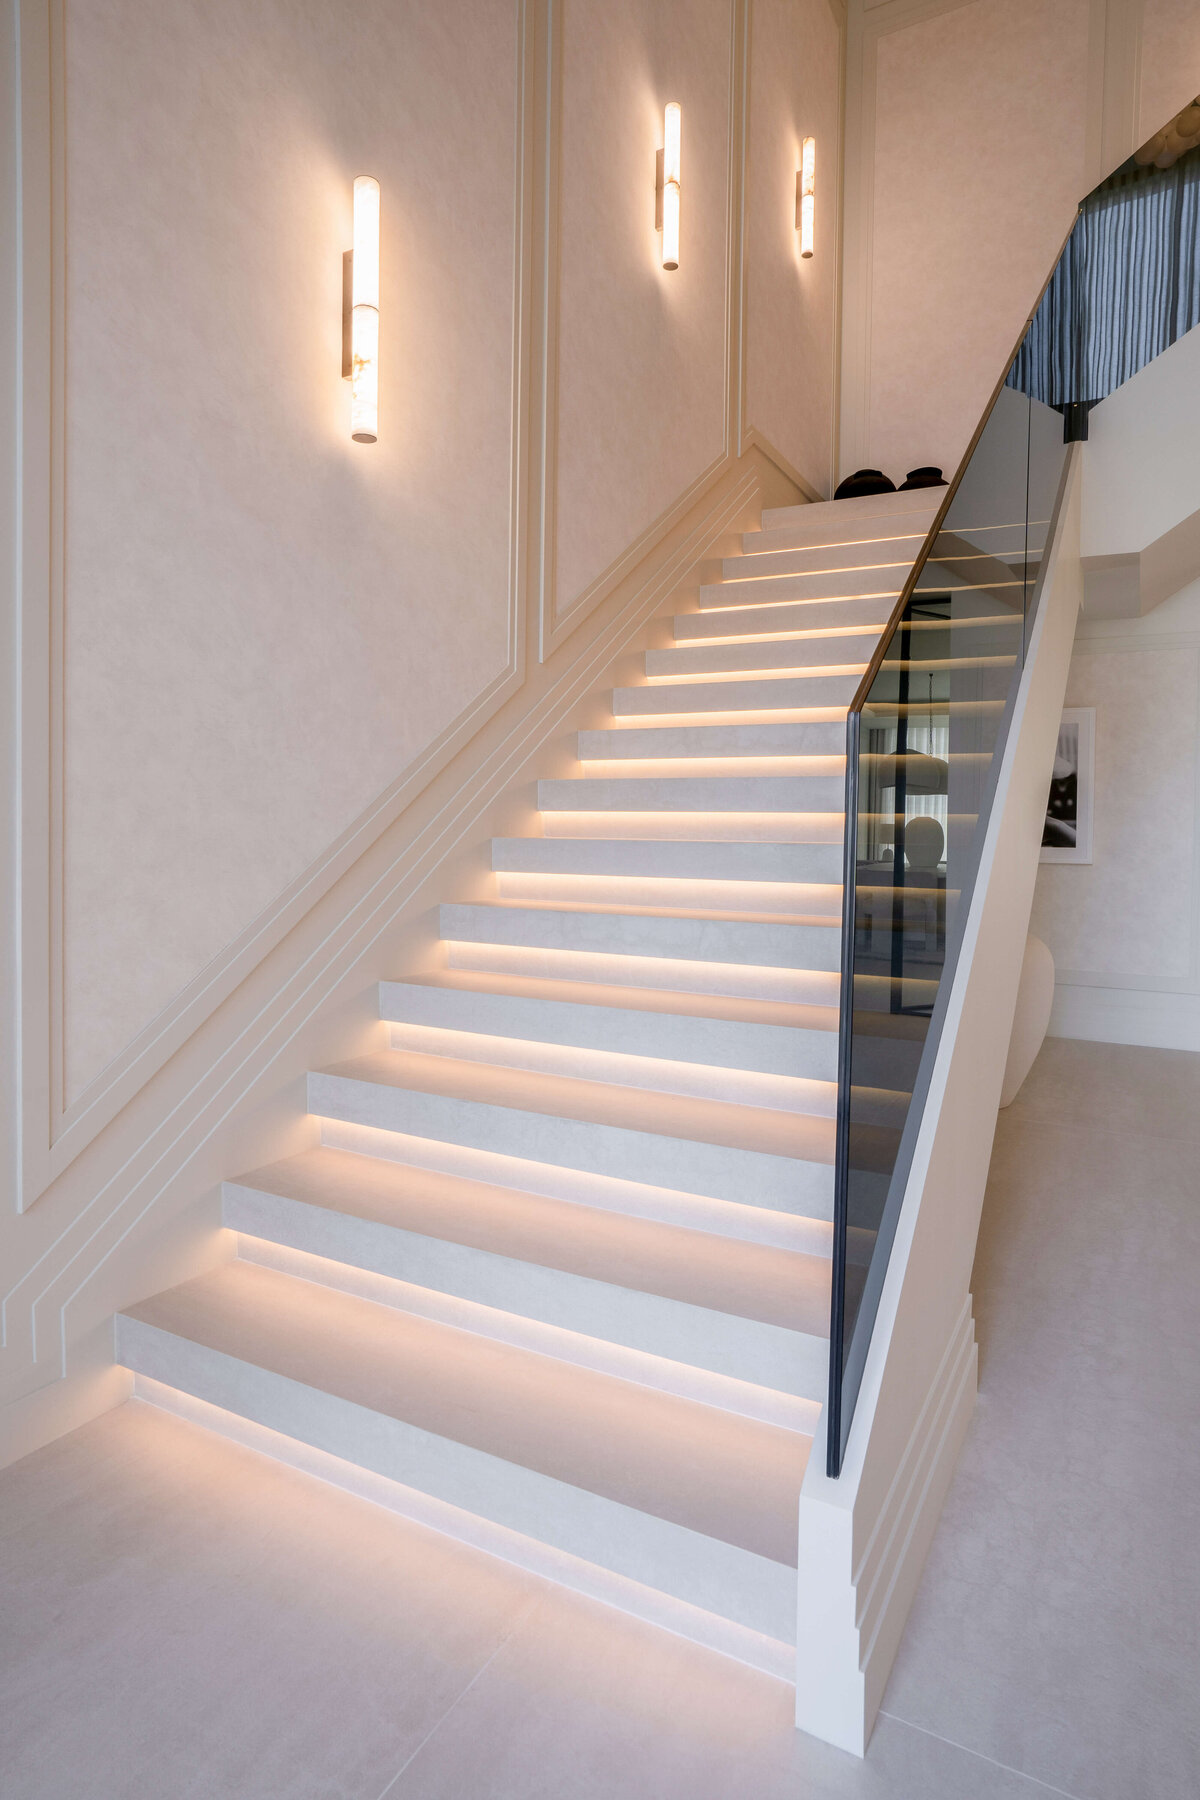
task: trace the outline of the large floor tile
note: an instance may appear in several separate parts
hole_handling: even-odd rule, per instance
[[[1043,1800],[1046,1788],[894,1720],[881,1722],[864,1762],[795,1733],[791,1689],[574,1597],[554,1595],[530,1615],[387,1791],[387,1800],[671,1800]]]
[[[1047,1038],[1030,1074],[1007,1113],[1012,1122],[1028,1119],[1088,1126],[1107,1135],[1171,1136],[1195,1142],[1200,1138],[1200,1055],[1193,1052]]]
[[[0,1574],[4,1595],[0,1658],[0,1794],[12,1800],[374,1800],[512,1629],[540,1587],[517,1572],[135,1401],[0,1475]]]
[[[1144,1134],[1094,1124],[1091,1093],[1104,1093],[1112,1071],[1111,1046],[1080,1045],[1035,1067],[1027,1106],[1000,1119],[973,1283],[982,1360],[978,1407],[884,1702],[885,1711],[1014,1766],[1085,1800],[1193,1800],[1200,1791],[1200,1353],[1200,1191],[1192,1146],[1174,1126]],[[1131,1089],[1150,1094],[1163,1052],[1121,1050]],[[1194,1056],[1174,1074],[1177,1105],[1200,1066]],[[1042,1078],[1062,1113],[1048,1124]]]

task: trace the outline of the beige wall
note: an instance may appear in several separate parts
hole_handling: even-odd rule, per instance
[[[655,6],[640,0],[566,0],[563,37],[562,187],[559,296],[556,551],[557,609],[560,613],[723,452],[726,383],[723,362],[727,269],[725,223],[728,205],[731,25],[728,0],[670,0]],[[655,215],[655,155],[662,142],[663,104],[671,99],[682,104],[680,267],[664,279]]]
[[[1139,89],[1139,141],[1145,141],[1200,91],[1200,9],[1195,0],[1142,0],[1141,59]]]
[[[953,471],[1054,259],[1081,196],[1200,88],[1200,10],[1188,0],[966,0],[851,0],[847,82],[847,195],[841,470],[877,465],[897,478],[916,463],[933,462]]]
[[[69,0],[66,10],[67,178],[64,1004],[68,1101],[504,669],[508,658],[517,10],[511,3],[296,9],[181,0]],[[351,444],[340,364],[341,253],[350,241],[350,182],[362,171],[378,175],[383,191],[380,443]]]
[[[755,0],[751,52],[750,184],[747,199],[748,245],[748,417],[819,495],[829,495],[833,446],[834,368],[822,351],[835,332],[839,245],[839,109],[841,29],[827,0]],[[816,139],[817,177],[813,257],[801,260],[795,225],[796,176],[802,140],[811,134]]]
[[[406,772],[501,684],[520,680],[512,570],[519,21],[509,0],[302,9],[182,0],[66,0],[66,320],[62,1004],[62,1102],[69,1107]],[[545,627],[551,639],[620,559],[726,455],[729,378],[732,57],[741,9],[726,0],[564,0],[557,240],[551,263],[557,357],[549,426]],[[832,386],[838,34],[825,0],[757,0],[748,239],[761,250],[747,302],[753,371],[746,415],[817,488],[828,478]],[[364,170],[380,177],[383,209],[380,443],[352,445],[339,366],[341,253],[349,242],[351,177]],[[682,262],[674,276],[660,269],[652,184],[664,100],[684,104]],[[798,270],[783,197],[801,129],[818,131],[826,154],[818,259]]]
[[[1057,988],[1052,1033],[1200,1050],[1200,882],[1197,869],[1200,738],[1200,582],[1141,618],[1082,620],[1076,638],[1065,703],[1096,708],[1093,862],[1090,866],[1046,865],[1040,867],[1031,929],[1048,944],[1055,958]]]

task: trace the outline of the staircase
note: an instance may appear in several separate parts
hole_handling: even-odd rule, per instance
[[[646,652],[644,683],[613,692],[611,726],[579,733],[577,775],[539,783],[541,836],[493,840],[491,899],[442,905],[440,966],[380,986],[391,1049],[311,1074],[307,1102],[321,1123],[321,1147],[225,1184],[224,1220],[237,1237],[237,1260],[131,1308],[117,1320],[118,1355],[143,1398],[182,1411],[554,1578],[786,1677],[795,1658],[797,1498],[826,1383],[836,1070],[845,711],[941,497],[921,492],[771,511],[674,628],[673,646]]]

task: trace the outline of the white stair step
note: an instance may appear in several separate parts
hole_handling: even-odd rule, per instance
[[[684,881],[838,886],[842,878],[842,849],[840,844],[749,843],[740,844],[617,839],[517,838],[492,840],[492,870],[499,872],[553,873],[586,876],[627,876]]]
[[[825,1082],[836,1081],[837,1021],[835,1009],[780,1005],[682,994],[488,975],[477,971],[447,970],[380,985],[380,1016],[394,1024],[514,1038],[540,1046],[563,1045],[649,1061],[654,1059],[724,1071],[745,1071]]]
[[[576,751],[582,762],[614,762],[620,760],[655,760],[816,756],[836,756],[845,760],[846,728],[843,720],[824,721],[639,727],[629,726],[579,732]]]
[[[445,944],[446,966],[455,971],[485,972],[496,976],[632,988],[654,992],[770,1004],[832,1007],[838,1004],[839,973],[791,967],[774,967],[644,955],[619,954],[532,945],[464,940]]]
[[[589,1030],[588,1020],[546,1019],[547,1006],[525,998],[435,990],[391,1005],[402,1017],[388,1029],[393,1051],[445,1058],[583,1080],[666,1095],[685,1096],[827,1118],[836,1115],[836,1080],[825,1072],[824,1057],[807,1067],[795,1057],[788,1071],[764,1071],[725,1062],[707,1063],[695,1055],[671,1059],[657,1054],[637,1034],[637,1014],[617,1020],[610,1009],[599,1009],[601,1020]],[[539,1020],[555,1035],[537,1036]]]
[[[753,1205],[827,1221],[832,1215],[833,1120],[769,1110],[438,1057],[383,1052],[308,1075],[308,1107],[314,1115],[409,1137],[427,1138],[503,1156],[683,1191],[711,1200]]]
[[[705,964],[747,964],[778,970],[836,971],[839,966],[838,926],[833,922],[798,923],[574,909],[462,902],[441,904],[440,936],[455,943],[499,944]]]
[[[926,532],[900,531],[891,536],[853,543],[825,545],[800,545],[794,548],[759,548],[722,559],[722,580],[734,580],[772,575],[854,569],[865,570],[889,564],[911,567],[924,541]],[[757,544],[765,537],[769,540],[780,534],[747,534],[750,542]]]
[[[649,1222],[322,1148],[223,1184],[225,1226],[262,1242],[241,1248],[246,1259],[303,1274],[307,1264],[285,1259],[288,1251],[332,1261],[334,1269],[309,1269],[309,1277],[388,1305],[753,1417],[812,1430],[826,1377],[830,1274],[828,1260]]]
[[[872,655],[886,619],[865,628],[855,627],[799,639],[790,637],[772,638],[767,636],[747,642],[708,644],[686,644],[648,650],[645,659],[646,675],[651,680],[680,676],[699,677],[706,675],[757,671],[796,672],[847,666],[861,667]]]
[[[934,489],[907,489],[866,496],[764,509],[761,518],[762,529],[769,530],[801,525],[822,530],[832,527],[836,530],[844,527],[847,541],[855,541],[878,520],[886,520],[894,526],[897,515],[903,515],[907,524],[912,524],[920,517],[924,517],[928,529],[945,495],[945,485]]]
[[[811,641],[809,634],[867,626],[879,636],[894,611],[895,601],[870,597],[821,600],[774,600],[766,583],[763,592],[753,600],[728,606],[728,591],[720,587],[713,587],[713,603],[699,611],[675,615],[672,622],[676,643],[742,641],[754,638],[791,637],[799,649]]]
[[[724,878],[708,880],[616,875],[509,872],[494,876],[494,892],[499,903],[552,908],[578,907],[637,913],[667,912],[674,916],[794,921],[839,919],[841,911],[841,887],[836,884],[739,882]]]
[[[843,717],[856,691],[869,658],[864,656],[854,674],[814,674],[722,681],[700,680],[617,688],[613,693],[612,710],[617,717],[665,717],[707,714],[758,714],[783,711],[791,713],[817,709],[832,715],[840,711]]]
[[[118,1356],[133,1371],[328,1453],[781,1642],[794,1630],[796,1510],[809,1438],[538,1355],[242,1261],[132,1307],[118,1322]]]
[[[756,606],[787,601],[829,602],[841,598],[856,600],[873,599],[875,616],[887,619],[911,570],[911,563],[870,569],[866,575],[856,570],[785,575],[702,584],[699,591],[700,610],[731,607],[741,604]]]
[[[750,775],[733,774],[726,776],[672,776],[567,778],[538,781],[538,808],[543,812],[566,811],[653,812],[729,812],[733,811],[799,813],[832,811],[844,807],[845,785],[844,774],[822,776]]]

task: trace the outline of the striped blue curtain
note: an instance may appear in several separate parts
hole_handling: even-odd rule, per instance
[[[1008,375],[1008,385],[1060,410],[1096,404],[1200,321],[1200,150],[1192,150],[1167,171],[1127,164],[1083,201],[1075,227]]]

